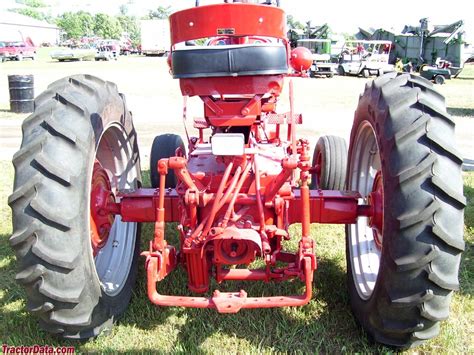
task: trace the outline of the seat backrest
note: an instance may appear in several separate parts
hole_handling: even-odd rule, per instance
[[[245,76],[287,74],[288,70],[287,52],[284,45],[277,43],[257,43],[259,44],[240,45],[200,46],[195,46],[177,49],[172,52],[172,72],[174,78],[230,77]]]

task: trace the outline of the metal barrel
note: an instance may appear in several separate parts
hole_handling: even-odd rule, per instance
[[[33,75],[9,75],[8,78],[10,97],[10,111],[17,113],[29,113],[34,111],[34,79]]]

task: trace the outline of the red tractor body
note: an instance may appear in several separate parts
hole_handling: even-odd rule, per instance
[[[277,113],[276,108],[291,59],[299,70],[305,66],[303,54],[296,51],[292,59],[285,33],[285,14],[280,8],[247,4],[224,4],[198,7],[173,14],[170,19],[173,50],[170,54],[172,74],[179,79],[183,96],[199,96],[204,106],[204,117],[194,119],[194,126],[199,132],[198,137],[190,137],[188,158],[178,149],[176,156],[159,160],[158,165],[149,167],[159,172],[159,188],[122,195],[119,212],[124,221],[156,222],[154,240],[146,254],[149,299],[157,305],[216,308],[220,312],[231,313],[243,308],[294,306],[307,304],[311,297],[311,283],[316,265],[313,240],[309,236],[310,223],[354,223],[358,215],[370,213],[370,206],[358,206],[359,193],[344,193],[337,191],[309,190],[308,183],[311,169],[319,169],[311,166],[308,141],[296,139],[295,131],[303,116],[291,112]],[[306,283],[305,295],[250,298],[243,289],[233,293],[214,292],[211,298],[161,295],[156,291],[156,283],[168,275],[180,263],[187,269],[189,289],[197,294],[207,292],[211,275],[219,282],[230,280],[282,281],[297,277]],[[294,223],[302,223],[299,250],[295,253],[284,251],[283,243],[290,238],[288,227]],[[175,48],[176,43],[217,36],[224,45],[201,47]],[[178,222],[180,245],[178,250],[165,242],[165,222]],[[239,265],[248,265],[260,257],[266,265],[262,269],[234,268]],[[165,180],[172,169],[178,180],[174,189],[166,189]],[[206,130],[213,132],[209,141],[204,138]],[[269,54],[280,56],[273,59]]]

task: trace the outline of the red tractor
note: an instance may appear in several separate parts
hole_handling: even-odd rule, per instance
[[[425,79],[407,74],[390,73],[368,83],[356,109],[348,153],[343,139],[329,135],[320,138],[312,155],[308,141],[297,138],[296,129],[303,116],[293,112],[293,92],[290,80],[290,112],[278,113],[277,106],[286,76],[303,76],[311,61],[304,49],[291,50],[286,35],[286,16],[280,8],[266,4],[225,3],[216,5],[200,6],[174,13],[170,18],[172,48],[170,56],[171,73],[179,82],[183,97],[197,97],[203,102],[203,116],[194,120],[197,136],[187,138],[186,145],[179,136],[169,134],[156,137],[151,151],[151,188],[142,188],[137,136],[124,97],[113,84],[88,75],[77,75],[54,82],[35,101],[35,112],[24,121],[22,148],[14,155],[15,183],[9,203],[13,211],[14,232],[10,240],[20,264],[16,278],[27,289],[27,309],[38,315],[42,328],[66,338],[82,339],[96,336],[127,309],[138,269],[140,222],[154,222],[154,236],[144,252],[148,297],[155,305],[212,308],[221,313],[234,313],[244,308],[303,306],[312,300],[313,273],[316,269],[315,242],[310,235],[310,223],[346,224],[348,283],[351,307],[361,326],[378,342],[403,348],[437,335],[440,321],[447,318],[452,291],[458,289],[458,270],[463,243],[463,210],[466,202],[462,192],[461,157],[454,145],[454,123],[446,112],[444,100]],[[234,280],[280,282],[298,278],[306,286],[303,294],[256,297],[243,290],[208,293],[211,277],[219,283]],[[190,295],[161,295],[156,286],[179,266],[185,267]],[[285,251],[289,224],[302,224],[297,252]],[[174,245],[167,241],[166,226],[178,230],[179,242]],[[194,45],[197,39],[210,39],[207,46]],[[254,260],[264,267],[255,268]]]

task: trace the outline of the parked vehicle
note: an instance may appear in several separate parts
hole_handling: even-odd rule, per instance
[[[101,46],[97,47],[97,51],[95,56],[95,60],[98,61],[102,60],[104,61],[117,60],[117,53],[118,52],[114,51],[114,47],[110,45],[104,45],[106,46]]]
[[[33,43],[29,37],[24,41],[0,41],[0,56],[2,61],[11,60],[15,60],[20,61],[26,58],[30,58],[33,60],[35,59],[37,48]]]
[[[435,82],[435,83],[440,85],[444,84],[446,79],[451,79],[451,73],[449,69],[443,68],[439,68],[435,66],[431,66],[425,65],[421,67],[420,71],[420,75],[426,79]]]
[[[339,58],[339,62],[338,71],[339,75],[354,75],[368,77],[372,75],[377,75],[379,76],[387,72],[391,72],[395,70],[393,65],[388,63],[390,53],[392,46],[392,42],[388,41],[364,41],[346,41]]]
[[[157,55],[163,55],[170,51],[170,38],[169,25],[168,20],[141,20],[141,53],[146,56]]]
[[[460,67],[457,67],[453,66],[453,63],[445,59],[440,59],[442,58],[438,57],[435,62],[435,66],[440,69],[448,69],[450,73],[451,77],[456,78],[461,72],[463,70],[464,64]]]
[[[312,52],[313,63],[309,71],[310,77],[321,76],[332,77],[337,71],[338,64],[331,61],[331,39],[301,39],[297,41],[297,45],[308,48]]]
[[[121,53],[121,45],[120,41],[112,39],[103,39],[96,42],[96,47],[99,48],[106,48],[110,51],[111,51],[114,57],[114,58],[118,58]]]
[[[51,58],[57,60],[61,62],[66,61],[75,61],[90,60],[94,60],[96,55],[96,49],[90,46],[84,46],[80,46],[74,47],[64,48],[56,50],[50,53]]]

